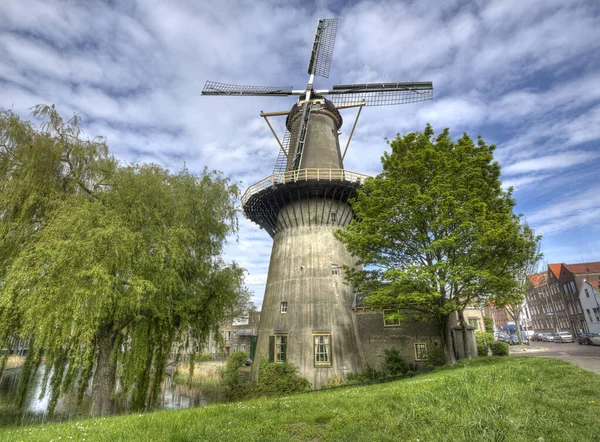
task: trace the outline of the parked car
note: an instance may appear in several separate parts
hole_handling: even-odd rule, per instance
[[[245,366],[251,366],[252,364],[252,359],[247,359],[245,362]]]
[[[519,340],[517,335],[516,334],[512,334],[510,337],[510,340],[509,345],[515,345],[519,344]]]
[[[582,333],[578,335],[577,340],[580,345],[594,345],[592,341],[592,337],[600,337],[600,333]]]
[[[559,332],[554,334],[554,342],[561,343],[574,342],[574,338],[573,337],[570,333],[566,332]]]
[[[554,340],[554,335],[551,333],[542,333],[542,341],[545,342],[553,342]]]
[[[496,338],[496,341],[505,342],[509,344],[510,346],[511,342],[511,338],[508,334],[504,333],[499,333]]]
[[[536,332],[536,334],[535,332],[531,338],[532,341],[542,341],[543,339],[543,333],[540,333]]]
[[[593,333],[590,339],[591,341],[591,345],[596,345],[600,346],[600,334],[596,333]]]

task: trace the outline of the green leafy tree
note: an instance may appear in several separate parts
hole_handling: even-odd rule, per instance
[[[364,270],[347,269],[347,277],[357,289],[366,294],[368,305],[384,308],[399,308],[435,321],[439,326],[446,362],[454,363],[451,338],[451,317],[457,313],[463,332],[466,356],[470,356],[463,309],[488,297],[509,292],[518,284],[515,278],[517,271],[535,252],[535,241],[532,231],[512,212],[515,204],[511,190],[503,192],[500,180],[500,165],[493,160],[494,146],[487,145],[480,137],[476,143],[465,134],[456,142],[452,141],[448,128],[435,138],[433,130],[428,124],[424,132],[399,136],[390,143],[391,151],[382,157],[383,172],[367,181],[351,205],[357,217],[346,230],[337,230],[336,235],[365,266]]]
[[[1,185],[10,192],[0,201],[4,215],[0,220],[0,229],[7,233],[0,244],[2,255],[0,279],[0,335],[5,341],[13,332],[30,338],[29,353],[21,379],[23,393],[33,373],[43,362],[51,394],[50,411],[61,393],[79,387],[80,398],[92,382],[92,415],[105,415],[113,411],[118,372],[123,396],[136,409],[154,406],[158,398],[167,360],[181,343],[202,342],[228,314],[235,315],[247,304],[248,293],[243,284],[243,270],[234,264],[226,265],[221,258],[225,237],[236,231],[235,200],[238,194],[237,187],[216,173],[190,174],[186,169],[174,174],[155,165],[119,166],[109,155],[105,143],[80,140],[76,119],[65,125],[52,107],[39,108],[38,115],[47,116],[49,124],[40,133],[8,112],[2,117],[4,146]]]
[[[505,309],[508,315],[514,322],[519,344],[523,342],[522,334],[520,326],[523,306],[528,291],[531,286],[527,276],[538,272],[539,268],[539,264],[543,256],[540,250],[542,245],[538,236],[537,241],[536,253],[518,269],[516,276],[518,285],[511,290],[501,294],[494,299],[495,307]]]

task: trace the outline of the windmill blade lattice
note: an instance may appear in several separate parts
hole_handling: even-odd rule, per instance
[[[282,144],[283,152],[280,148],[273,171],[274,174],[278,173],[282,173],[287,171],[289,166],[289,161],[288,156],[290,143],[291,139],[291,135],[290,131],[286,129],[282,140]]]
[[[318,75],[325,78],[329,78],[329,75],[336,36],[338,23],[338,19],[324,19],[319,20],[308,67],[308,73]]]
[[[387,83],[347,85],[334,85],[332,90],[323,92],[337,106],[356,104],[364,103],[365,106],[377,106],[394,105],[418,102],[429,100],[433,98],[433,88],[431,82],[414,82],[410,83]]]
[[[287,96],[292,95],[292,86],[251,86],[227,84],[207,81],[202,91],[202,95],[225,95],[248,96]]]

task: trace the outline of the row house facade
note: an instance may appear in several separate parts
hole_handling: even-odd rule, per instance
[[[528,288],[526,297],[533,329],[538,332],[569,332],[574,335],[591,330],[585,317],[580,298],[580,292],[585,279],[596,280],[600,279],[600,262],[577,264],[550,264],[546,271],[528,276]]]
[[[579,297],[586,322],[588,326],[588,331],[591,333],[600,333],[600,280],[588,279],[584,279],[579,293]]]

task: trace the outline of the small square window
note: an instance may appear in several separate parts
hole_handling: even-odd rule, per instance
[[[331,274],[334,275],[339,275],[339,266],[336,264],[332,264],[331,267]]]
[[[337,216],[335,212],[331,213],[331,222],[334,223],[336,222],[337,218]]]
[[[314,346],[315,366],[331,366],[331,348],[330,343],[331,339],[331,335],[314,335]]]
[[[415,360],[424,361],[428,360],[427,346],[423,343],[415,343],[414,346],[415,356]]]
[[[385,327],[398,326],[400,325],[399,314],[398,310],[393,309],[389,309],[387,310],[383,310],[384,326]]]
[[[280,303],[280,313],[287,313],[287,303],[288,302],[284,301]]]

